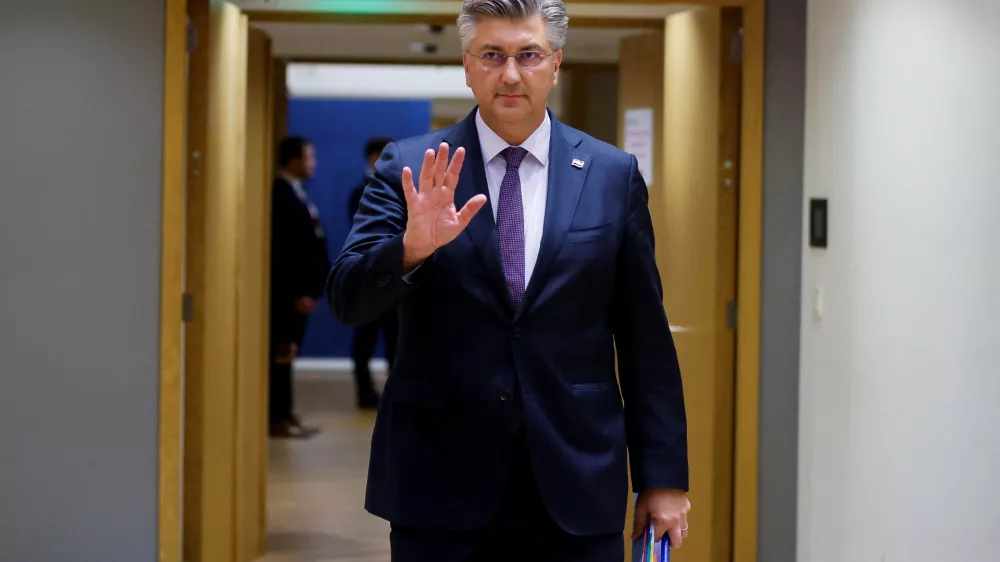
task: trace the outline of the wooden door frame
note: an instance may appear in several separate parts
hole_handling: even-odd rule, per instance
[[[737,291],[738,313],[737,317],[736,360],[733,511],[733,562],[757,562],[759,402],[762,247],[764,98],[765,54],[765,0],[747,0],[741,3],[728,3],[743,7],[743,57],[741,127]]]
[[[158,562],[179,562],[181,558],[182,528],[183,398],[182,309],[185,234],[185,208],[186,174],[185,158],[187,107],[187,0],[165,0],[165,30],[162,185],[160,346],[158,468]]]
[[[757,516],[760,308],[762,237],[764,62],[765,56],[765,0],[690,0],[681,3],[664,0],[629,0],[637,4],[682,4],[692,6],[734,6],[743,8],[743,74],[740,162],[738,299],[736,381],[733,561],[756,562]],[[183,411],[182,348],[181,334],[185,228],[185,132],[187,117],[187,0],[166,0],[162,190],[163,196],[161,276],[158,519],[158,561],[180,562],[182,518],[181,507]],[[330,21],[326,14],[302,14],[297,21]],[[572,3],[605,3],[609,0],[567,0]],[[248,12],[252,20],[266,19],[261,13]],[[598,25],[597,17],[581,25]],[[617,22],[605,19],[598,24],[606,26]]]

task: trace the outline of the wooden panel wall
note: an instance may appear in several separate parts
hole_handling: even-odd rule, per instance
[[[167,0],[166,4],[163,166],[162,271],[161,291],[160,362],[159,502],[158,562],[176,562],[181,559],[182,529],[182,477],[183,455],[182,437],[183,371],[183,335],[181,297],[184,287],[183,281],[185,226],[185,169],[184,160],[187,103],[186,0]]]
[[[287,117],[288,105],[287,76],[287,62],[280,60],[274,60],[272,74],[273,118],[273,132],[272,139],[275,147],[279,143],[281,139],[287,135]],[[270,156],[272,164],[273,172],[277,172],[277,163],[274,155]]]
[[[736,299],[736,279],[739,137],[739,62],[730,58],[730,42],[739,29],[739,13],[717,8],[702,8],[672,16],[667,20],[665,52],[664,171],[663,215],[665,220],[660,238],[665,304],[673,326],[684,378],[689,425],[689,447],[693,509],[689,521],[692,533],[675,559],[682,561],[729,562],[732,537],[733,434],[735,374],[735,329],[728,322],[729,305]]]
[[[247,74],[247,128],[245,182],[240,228],[239,343],[237,394],[237,457],[236,468],[237,561],[251,560],[263,552],[266,541],[266,498],[267,464],[268,339],[270,215],[272,134],[273,130],[271,42],[266,33],[258,29],[250,29]]]
[[[210,0],[188,0],[188,18],[196,33],[199,44],[189,56],[187,159],[187,208],[186,275],[185,282],[187,292],[201,300],[194,308],[194,317],[185,327],[185,373],[184,462],[183,559],[187,561],[200,561],[203,512],[201,506],[203,486],[202,470],[203,462],[203,418],[201,406],[204,402],[203,366],[205,359],[204,339],[206,327],[204,308],[205,284],[204,264],[206,257],[205,245],[207,173],[205,158],[208,137],[209,61]]]
[[[765,0],[748,0],[742,10],[743,36],[741,88],[741,120],[738,274],[737,362],[734,503],[734,533],[733,562],[753,562],[757,561],[760,368],[760,339],[762,256],[763,152],[765,41]]]
[[[664,145],[664,33],[657,32],[625,38],[620,44],[619,83],[618,147],[625,149],[625,112],[630,109],[652,108],[654,128],[653,150],[658,153],[662,153]],[[664,210],[663,196],[664,170],[662,158],[654,158],[653,182],[649,189],[650,200],[649,205],[655,232],[658,237],[663,228]],[[661,250],[663,246],[657,245],[657,262],[663,268],[666,264]]]
[[[195,304],[194,317],[188,330],[189,351],[186,363],[187,396],[186,427],[185,559],[192,562],[233,561],[236,545],[236,500],[237,418],[236,399],[239,340],[240,239],[244,181],[246,106],[247,20],[234,5],[218,0],[192,0],[192,21],[198,28],[199,44],[191,65],[191,123],[189,205],[188,279]]]
[[[564,122],[601,140],[616,145],[619,140],[618,134],[619,116],[621,105],[619,98],[619,78],[617,64],[580,64],[576,65],[563,63],[560,79],[563,95],[563,105],[562,118]],[[662,32],[652,32],[652,36],[662,36]]]

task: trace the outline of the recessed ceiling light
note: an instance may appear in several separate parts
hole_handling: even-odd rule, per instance
[[[435,54],[438,52],[439,48],[436,43],[420,42],[414,42],[409,45],[408,49],[411,53],[430,54]]]

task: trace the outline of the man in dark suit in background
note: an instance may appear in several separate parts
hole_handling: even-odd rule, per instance
[[[635,157],[560,123],[547,109],[547,96],[557,80],[569,20],[562,0],[465,0],[459,20],[467,82],[479,104],[464,122],[438,132],[389,144],[381,157],[329,282],[334,313],[345,323],[365,324],[397,308],[400,327],[396,363],[386,385],[373,434],[366,509],[391,523],[392,562],[513,562],[619,562],[624,559],[623,528],[626,516],[628,457],[637,501],[635,535],[652,519],[658,539],[667,532],[677,548],[687,534],[688,478],[686,415],[678,361],[663,304],[646,188]]]
[[[314,147],[304,138],[290,137],[280,143],[278,153],[279,173],[273,184],[272,201],[271,293],[270,433],[274,437],[308,438],[319,430],[304,425],[293,411],[293,362],[299,351],[309,315],[316,310],[330,266],[325,236],[317,209],[307,196],[304,182],[313,176],[316,166]]]
[[[397,327],[396,311],[394,310],[387,313],[377,321],[355,327],[352,343],[352,356],[356,386],[356,401],[359,409],[373,409],[378,407],[379,398],[373,383],[370,368],[370,363],[381,330],[385,339],[386,357],[391,370],[396,345]],[[348,224],[352,223],[357,212],[364,190],[373,177],[375,164],[384,149],[393,140],[388,138],[373,138],[366,143],[365,156],[368,164],[364,180],[350,192]]]

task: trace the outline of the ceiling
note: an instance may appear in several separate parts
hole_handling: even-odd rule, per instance
[[[254,22],[252,26],[265,30],[272,39],[275,58],[310,60],[423,61],[457,63],[461,58],[461,47],[455,26],[445,26],[440,34],[434,34],[428,26],[405,24],[366,24],[275,22]],[[651,31],[639,29],[571,28],[564,51],[565,61],[571,63],[618,63],[619,41],[625,37]],[[438,45],[436,54],[413,52],[417,45],[428,44]]]
[[[230,0],[243,10],[258,14],[263,13],[273,15],[305,14],[345,16],[374,15],[383,16],[388,15],[457,16],[463,5],[463,0]],[[566,0],[566,8],[570,18],[606,18],[638,20],[661,20],[669,15],[698,5],[698,1],[675,4],[644,0],[634,3],[627,0]]]

